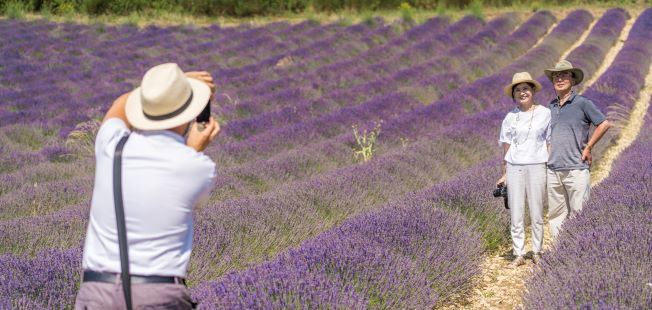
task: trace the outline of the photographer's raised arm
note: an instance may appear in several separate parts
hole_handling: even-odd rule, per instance
[[[128,121],[126,115],[125,108],[128,96],[129,96],[130,92],[129,92],[122,95],[115,100],[103,118],[102,123],[106,122],[109,118],[118,118],[122,120],[131,131],[132,128],[131,124]]]

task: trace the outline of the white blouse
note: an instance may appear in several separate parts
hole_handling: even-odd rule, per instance
[[[548,159],[547,143],[549,143],[551,113],[549,109],[538,104],[531,112],[522,112],[519,108],[515,108],[507,114],[502,123],[499,140],[499,144],[506,143],[511,146],[503,159],[510,164],[533,164],[546,163]]]

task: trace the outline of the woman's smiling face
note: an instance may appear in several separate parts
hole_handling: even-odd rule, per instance
[[[528,83],[518,83],[513,89],[513,97],[516,102],[521,104],[531,102],[533,99],[533,90],[532,86]]]

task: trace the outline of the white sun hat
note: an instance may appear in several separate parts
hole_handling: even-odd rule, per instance
[[[134,128],[145,130],[155,130],[170,129],[192,121],[199,115],[209,101],[211,91],[205,83],[196,79],[186,77],[182,71],[176,63],[168,63],[154,66],[146,72],[139,87],[133,90],[128,97],[125,108],[127,119]]]
[[[538,81],[534,80],[528,72],[519,72],[514,74],[511,83],[504,87],[504,94],[511,98],[513,93],[513,87],[518,84],[523,83],[528,83],[534,85],[533,93],[540,91],[542,88],[541,84]]]

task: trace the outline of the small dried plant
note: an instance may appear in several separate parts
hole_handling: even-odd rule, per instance
[[[374,146],[379,135],[380,134],[382,121],[376,123],[375,127],[371,130],[365,129],[360,133],[359,129],[357,125],[352,125],[353,133],[356,145],[354,147],[354,155],[356,159],[361,160],[365,162],[369,160],[373,157],[374,150]]]
[[[229,101],[224,101],[230,105],[234,105],[235,106],[239,105],[240,101],[236,98],[237,99],[233,99],[226,93],[221,94]]]
[[[627,125],[630,121],[632,110],[631,108],[615,102],[612,102],[608,108],[606,114],[608,120],[613,123],[613,126],[619,131],[623,130]],[[629,99],[633,102],[637,101],[635,97],[630,95]]]
[[[83,157],[88,156],[92,157],[94,155],[95,137],[101,124],[99,120],[90,120],[76,125],[75,129],[68,134],[65,144],[66,148],[72,151],[77,155]]]
[[[286,56],[277,61],[277,62],[275,65],[275,67],[285,67],[290,66],[295,63],[295,59],[291,56]]]

